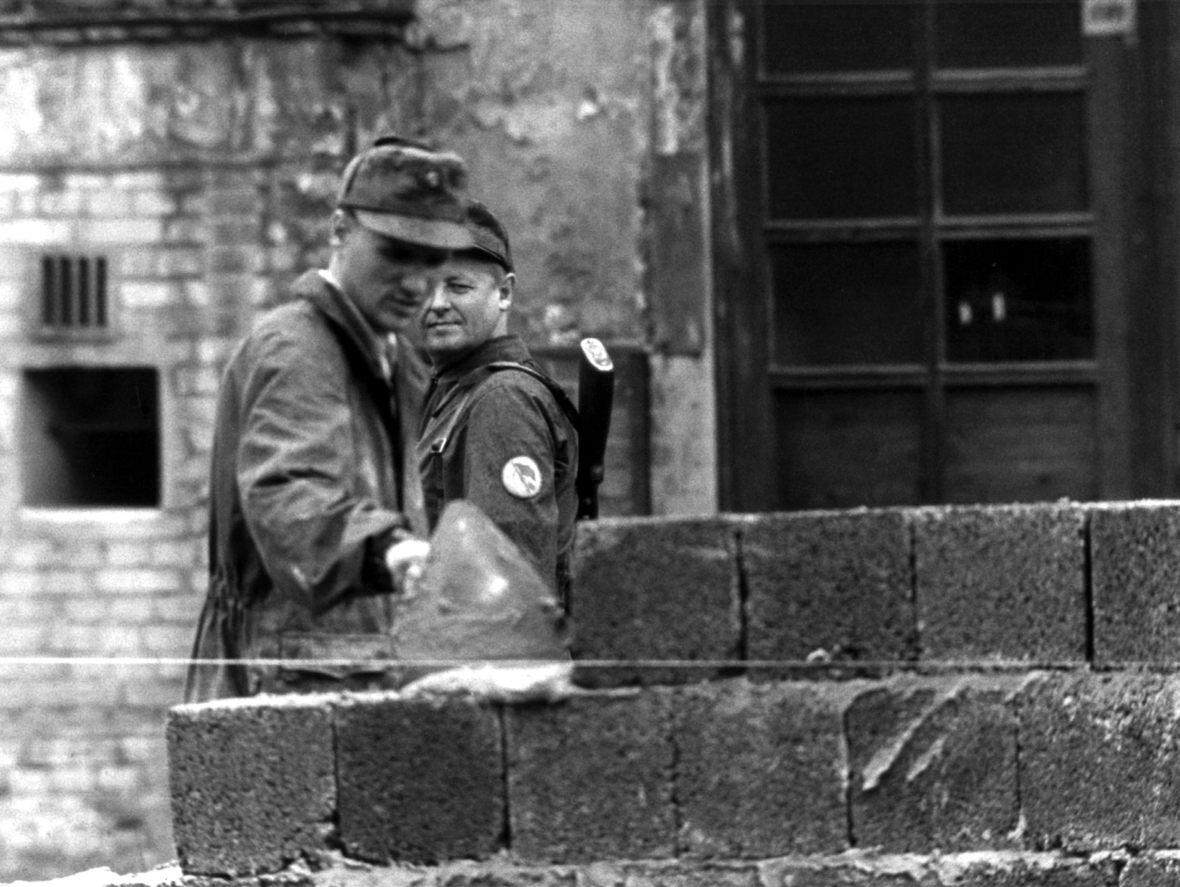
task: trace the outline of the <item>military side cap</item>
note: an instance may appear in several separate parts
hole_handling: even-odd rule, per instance
[[[484,204],[472,198],[467,198],[465,202],[466,207],[465,222],[474,245],[471,249],[493,259],[509,271],[513,270],[508,233],[505,228]]]
[[[337,206],[351,208],[363,226],[380,234],[411,243],[449,250],[472,249],[473,239],[465,223],[464,189],[466,184],[466,167],[458,155],[434,150],[422,143],[396,136],[384,136],[351,160],[343,173],[337,200]]]

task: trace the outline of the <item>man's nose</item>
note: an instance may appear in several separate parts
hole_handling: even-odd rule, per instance
[[[439,312],[445,311],[449,306],[449,302],[447,298],[447,290],[441,280],[436,280],[430,287],[425,299],[425,303],[428,310]]]

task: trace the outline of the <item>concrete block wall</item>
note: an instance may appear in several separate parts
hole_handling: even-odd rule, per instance
[[[555,704],[406,699],[392,693],[266,698],[172,709],[168,730],[178,863],[189,876],[249,879],[307,865],[329,872],[369,865],[367,878],[395,883],[408,875],[446,883],[730,883],[761,887],[806,884],[1170,884],[1180,843],[1180,790],[1175,781],[1180,683],[1166,625],[1146,626],[1176,593],[1180,502],[1139,502],[1093,505],[1063,502],[1045,505],[867,510],[679,520],[607,519],[580,526],[572,602],[579,688]],[[308,789],[303,773],[327,774]]]
[[[573,597],[574,641],[585,679],[601,686],[662,681],[668,674],[783,673],[783,669],[832,667],[864,672],[897,667],[1099,666],[1166,665],[1175,660],[1180,624],[1173,616],[1180,508],[1175,502],[1093,503],[876,509],[683,519],[610,518],[580,532]]]

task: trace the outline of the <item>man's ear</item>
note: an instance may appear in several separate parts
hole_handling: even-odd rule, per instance
[[[507,311],[511,306],[514,293],[514,288],[516,279],[514,273],[508,272],[504,276],[499,286],[500,297],[499,300],[499,306],[501,311]]]
[[[351,227],[351,222],[344,210],[338,208],[334,210],[330,220],[330,235],[329,242],[331,246],[335,247],[340,245],[344,242]]]

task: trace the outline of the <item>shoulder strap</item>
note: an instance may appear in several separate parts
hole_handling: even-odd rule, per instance
[[[432,451],[437,452],[442,450],[450,439],[453,430],[465,416],[470,407],[472,398],[489,376],[500,371],[513,370],[525,373],[545,385],[571,423],[576,433],[578,428],[578,412],[573,402],[557,382],[537,368],[515,361],[497,361],[482,365],[470,373],[465,379],[478,375],[478,379],[463,392],[458,407],[454,409],[443,427],[436,431],[431,444]]]
[[[579,423],[578,412],[572,400],[558,383],[538,368],[523,363],[512,361],[498,361],[487,364],[484,368],[493,372],[503,370],[515,370],[523,372],[543,383],[550,391],[558,405],[566,415],[576,431]]]

